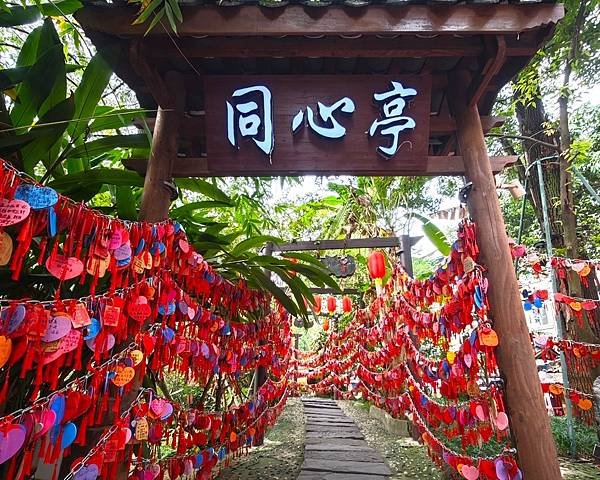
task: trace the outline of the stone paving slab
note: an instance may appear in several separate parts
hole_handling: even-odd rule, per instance
[[[328,411],[308,412],[307,413],[305,409],[306,415],[308,417],[325,417],[344,418],[348,418],[343,413],[335,412],[334,410]]]
[[[340,416],[344,416],[343,412],[340,411],[342,410],[337,409],[337,410],[326,408],[305,408],[305,413],[308,415],[319,415]]]
[[[319,424],[338,425],[342,426],[346,425],[354,425],[354,423],[348,422],[347,419],[340,418],[322,417],[317,418],[315,417],[306,417],[306,420],[313,424]]]
[[[347,439],[339,438],[312,438],[306,440],[306,445],[326,443],[330,445],[345,446],[357,446],[361,447],[370,448],[364,440]]]
[[[305,460],[302,466],[302,472],[308,471],[340,473],[347,473],[369,475],[379,475],[383,476],[391,474],[391,471],[383,461],[377,463],[373,462],[360,462],[345,460],[315,459]]]
[[[341,426],[339,427],[355,426],[356,423],[341,419],[330,419],[332,420],[324,419],[311,419],[311,425],[321,426]]]
[[[298,480],[387,480],[391,472],[379,453],[369,446],[364,439],[363,435],[352,419],[346,416],[333,400],[314,398],[302,398],[306,420],[305,457]]]
[[[373,475],[353,474],[343,473],[319,472],[312,472],[306,471],[299,474],[298,480],[385,480],[389,477],[385,476]]]
[[[307,415],[321,415],[340,416],[340,412],[343,415],[339,410],[337,410],[330,408],[305,408],[305,411]]]
[[[316,424],[310,423],[312,424],[307,425],[307,431],[328,431],[341,432],[345,432],[349,431],[358,432],[359,430],[356,425],[344,424]]]
[[[334,444],[326,442],[320,442],[311,444],[307,443],[305,446],[305,452],[314,451],[342,452],[369,452],[372,450],[368,445],[364,446],[360,445],[354,445]],[[330,440],[329,438],[324,440]]]
[[[313,403],[305,403],[305,408],[310,409],[327,409],[334,410],[338,408],[339,408],[336,404],[332,404],[317,402]]]
[[[306,412],[306,417],[309,418],[348,418],[342,413],[319,412]]]
[[[306,431],[306,438],[336,438],[353,439],[357,439],[362,440],[364,439],[363,435],[359,432],[345,432],[343,433],[327,431],[329,432],[324,432]]]
[[[318,420],[332,420],[347,421],[348,417],[341,415],[326,414],[314,413],[307,413],[306,416],[307,419]]]
[[[336,457],[338,458],[342,458],[358,462],[369,462],[373,461],[378,462],[381,458],[378,453],[370,450],[354,450],[352,451],[347,451],[337,452]],[[331,451],[313,450],[307,450],[305,453],[305,460],[310,459],[331,459]]]
[[[312,428],[306,430],[306,433],[312,433],[307,438],[321,438],[320,435],[324,437],[330,438],[351,439],[365,439],[359,429],[346,429],[342,430],[336,429],[316,429]]]

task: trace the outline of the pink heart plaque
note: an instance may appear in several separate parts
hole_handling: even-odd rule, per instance
[[[53,276],[59,279],[68,280],[79,276],[83,270],[83,264],[77,257],[67,257],[60,254],[50,255],[46,262],[46,268]]]
[[[0,428],[0,464],[4,463],[15,455],[20,450],[24,443],[26,436],[26,428],[22,425],[13,424]]]
[[[505,412],[499,412],[496,418],[495,422],[498,429],[502,431],[506,429],[508,427],[509,423],[508,417]]]
[[[462,470],[461,468],[461,473],[464,478],[468,480],[475,480],[479,478],[479,471],[477,467],[467,465],[463,465]]]
[[[30,212],[30,206],[27,202],[20,200],[14,200],[0,199],[0,227],[9,226],[18,223],[28,217]]]

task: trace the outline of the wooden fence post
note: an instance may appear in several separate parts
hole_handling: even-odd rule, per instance
[[[470,78],[467,72],[462,71],[451,74],[448,99],[457,127],[456,133],[468,180],[473,183],[468,198],[469,211],[477,226],[481,263],[486,269],[486,276],[489,280],[488,296],[494,328],[500,338],[497,353],[498,365],[505,384],[506,406],[517,451],[519,464],[526,480],[560,480],[561,476],[556,450],[544,402],[532,347],[509,248],[505,226],[498,199],[494,177],[491,168],[477,106],[469,106],[467,95]]]

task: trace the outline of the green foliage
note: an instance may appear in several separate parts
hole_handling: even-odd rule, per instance
[[[457,437],[452,439],[447,439],[442,431],[438,431],[436,437],[444,440],[444,444],[451,449],[458,452],[464,452],[467,456],[482,457],[495,457],[501,454],[504,448],[504,443],[499,443],[493,436],[489,441],[484,443],[480,446],[476,446],[468,445],[464,450],[461,443],[461,438]]]
[[[576,449],[578,456],[588,457],[592,454],[594,446],[598,441],[598,437],[595,429],[585,425],[575,419],[574,426]],[[550,418],[552,431],[559,454],[565,456],[570,456],[570,439],[568,434],[566,417],[560,417],[554,416]]]
[[[426,236],[437,249],[445,256],[449,255],[451,249],[451,245],[443,232],[428,218],[423,215],[413,212],[411,215],[422,223],[423,227],[423,231]]]
[[[414,278],[418,279],[423,280],[431,276],[438,265],[436,261],[429,259],[413,258],[413,270]]]
[[[518,237],[522,204],[523,199],[516,200],[507,194],[501,196],[500,200],[508,234],[511,238],[517,241]],[[521,243],[526,245],[531,246],[540,240],[543,236],[541,231],[531,202],[526,201],[524,218],[522,226],[522,234]]]
[[[177,33],[177,25],[183,21],[183,17],[178,0],[152,0],[146,3],[139,0],[135,0],[135,3],[140,3],[141,7],[138,15],[133,24],[143,24],[148,22],[147,34],[159,24],[165,32],[169,33],[162,19],[166,17],[168,24],[173,32]]]
[[[8,6],[3,0],[0,4],[0,27],[14,27],[34,23],[42,19],[42,17],[68,15],[73,13],[83,6],[79,0],[67,0],[51,1],[43,3],[36,1],[35,5],[27,6],[23,0],[23,6]]]
[[[41,26],[34,28],[26,39],[20,52],[15,67],[0,72],[0,77],[8,88],[14,87],[14,102],[4,120],[8,126],[0,140],[0,152],[6,157],[15,158],[25,172],[31,176],[39,175],[38,163],[42,162],[46,172],[42,178],[68,176],[63,188],[59,182],[54,186],[65,193],[72,190],[74,179],[90,178],[92,183],[115,184],[115,177],[107,177],[103,183],[98,177],[99,172],[85,174],[93,167],[116,158],[121,158],[133,149],[150,148],[146,135],[122,135],[100,136],[101,133],[132,123],[133,116],[143,116],[142,111],[122,110],[104,106],[99,104],[113,72],[100,53],[93,56],[82,72],[81,80],[73,92],[67,92],[67,81],[68,69],[65,61],[64,46],[51,19],[46,19]],[[90,200],[99,190],[87,184],[77,199]],[[117,53],[109,48],[101,54],[114,57]]]
[[[544,47],[537,54],[529,66],[520,73],[515,85],[522,101],[526,103],[546,92],[546,87],[549,94],[555,94],[557,76],[561,78],[564,65],[567,61],[572,38],[575,34],[576,17],[582,1],[586,2],[585,21],[579,37],[581,45],[580,54],[572,63],[573,70],[579,82],[589,86],[595,85],[600,71],[600,4],[599,0],[564,0],[565,10],[565,16],[558,24],[554,35]]]

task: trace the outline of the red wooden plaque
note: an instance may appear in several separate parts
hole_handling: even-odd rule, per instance
[[[270,76],[206,76],[204,82],[207,170],[230,175],[324,174],[329,172],[355,174],[425,174],[427,169],[431,80],[430,76],[382,75],[274,75]],[[264,152],[271,147],[265,135],[265,98],[271,96],[273,139],[271,156]],[[386,129],[401,124],[407,129],[398,132],[397,152],[387,159],[377,147],[390,147],[393,143],[393,134],[383,135]],[[260,92],[251,92],[233,97],[234,92],[254,86],[267,87]],[[319,102],[326,108],[345,98],[352,100],[339,103],[338,108],[328,113],[319,109]],[[374,121],[387,119],[371,137],[368,133]],[[403,91],[403,95],[391,94],[376,102],[373,95]],[[299,112],[303,112],[303,121],[296,123],[297,133],[292,132],[293,118],[299,119]],[[312,110],[313,128],[308,121],[310,113],[308,107]],[[242,135],[240,126],[246,128],[246,136]],[[322,135],[336,135],[340,138],[328,138]],[[413,89],[417,92],[414,96],[408,89]],[[339,125],[337,129],[332,129],[336,121]],[[392,81],[402,85],[395,88]],[[414,121],[414,128],[410,127],[410,121]]]

